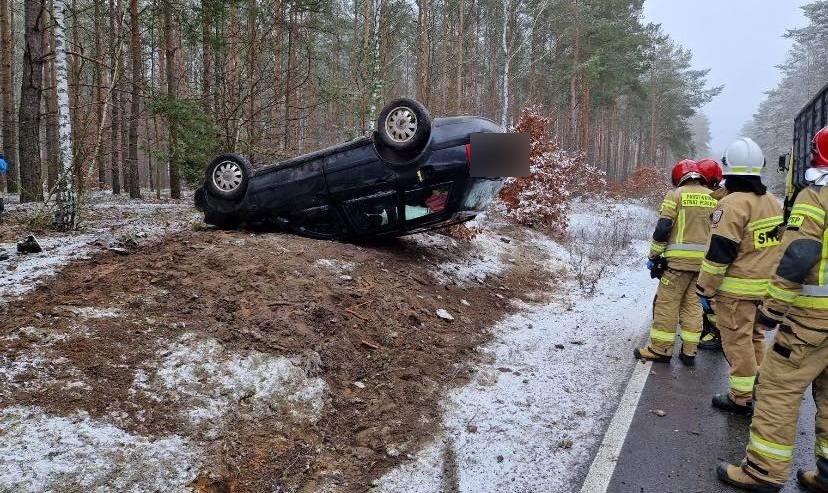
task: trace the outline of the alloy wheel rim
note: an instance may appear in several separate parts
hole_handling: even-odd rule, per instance
[[[232,161],[225,161],[216,166],[212,175],[212,181],[216,188],[225,192],[230,192],[236,190],[241,184],[243,180],[243,173],[240,165]]]
[[[417,130],[418,124],[417,118],[412,108],[401,106],[393,109],[388,115],[385,122],[385,129],[386,133],[394,142],[403,143],[410,141],[414,136]]]

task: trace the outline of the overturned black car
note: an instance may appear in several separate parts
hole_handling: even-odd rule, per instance
[[[195,205],[204,212],[205,222],[222,228],[249,227],[287,230],[304,236],[329,239],[356,239],[383,236],[397,236],[440,227],[469,220],[485,208],[501,188],[502,180],[498,178],[473,178],[470,173],[470,135],[476,133],[502,133],[504,129],[489,120],[478,117],[456,117],[431,119],[423,106],[415,100],[399,99],[389,104],[379,113],[375,134],[253,170],[245,158],[236,154],[224,154],[216,157],[207,169],[205,184],[195,192]]]

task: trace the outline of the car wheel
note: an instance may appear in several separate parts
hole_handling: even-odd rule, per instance
[[[245,192],[249,181],[250,173],[250,166],[246,159],[239,155],[230,153],[232,154],[223,154],[216,157],[207,168],[205,184],[209,193],[215,197],[227,200],[235,200],[242,196]]]
[[[422,104],[413,99],[401,98],[391,102],[383,108],[378,117],[376,127],[378,136],[383,146],[389,149],[408,153],[421,151],[428,141],[431,130],[431,120],[427,110]]]

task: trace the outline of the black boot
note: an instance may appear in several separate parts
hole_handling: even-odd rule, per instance
[[[698,345],[699,349],[710,350],[721,350],[722,346],[721,341],[719,330],[714,327],[708,332],[703,333],[700,341]]]
[[[753,412],[753,407],[752,403],[745,405],[740,405],[732,401],[728,394],[715,394],[712,399],[712,404],[715,408],[736,414],[745,415],[751,415]]]
[[[690,367],[694,367],[695,365],[695,356],[693,355],[687,355],[682,350],[679,354],[679,358],[682,363],[686,366]]]
[[[807,470],[800,469],[797,474],[797,479],[800,485],[804,487],[808,491],[814,493],[828,493],[828,460],[818,457],[817,464],[817,470],[805,471]]]

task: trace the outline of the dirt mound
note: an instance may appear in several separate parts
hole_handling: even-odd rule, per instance
[[[513,241],[503,253],[503,272],[488,272],[464,284],[445,276],[445,262],[476,258],[469,245],[442,241],[397,240],[374,246],[347,245],[275,234],[253,235],[239,232],[197,231],[174,235],[162,243],[124,256],[109,251],[67,267],[50,283],[11,303],[1,331],[0,364],[15,371],[0,372],[0,406],[36,407],[61,416],[83,411],[93,418],[146,437],[180,436],[201,452],[200,474],[194,487],[202,491],[312,491],[325,484],[347,491],[364,491],[371,480],[415,451],[439,426],[439,399],[446,389],[466,381],[476,348],[487,340],[492,323],[514,310],[513,299],[524,299],[547,289],[549,273],[537,268],[539,259]]]

